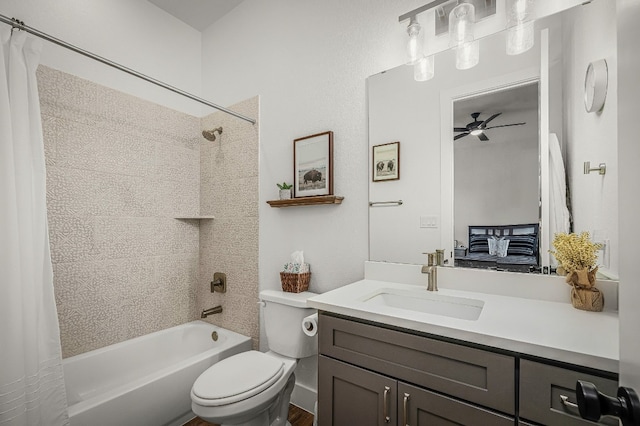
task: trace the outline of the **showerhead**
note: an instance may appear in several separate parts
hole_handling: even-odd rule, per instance
[[[202,136],[206,139],[212,142],[216,140],[216,138],[215,133],[218,132],[218,134],[222,134],[223,130],[223,127],[219,127],[212,130],[203,130],[202,132]]]

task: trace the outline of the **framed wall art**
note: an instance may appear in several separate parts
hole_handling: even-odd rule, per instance
[[[393,142],[390,143],[373,146],[372,165],[372,180],[375,182],[381,181],[398,180],[400,177],[400,142]]]
[[[325,195],[333,195],[333,132],[329,131],[300,138],[294,140],[294,198]]]

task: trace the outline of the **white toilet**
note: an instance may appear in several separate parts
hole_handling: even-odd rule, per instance
[[[260,291],[260,298],[263,302],[263,315],[269,352],[248,351],[227,358],[213,365],[197,378],[191,390],[192,409],[195,414],[206,421],[225,425],[262,426],[275,426],[288,425],[287,418],[289,402],[295,383],[294,372],[298,359],[317,355],[317,336],[309,337],[302,331],[302,322],[305,317],[313,314],[316,310],[306,307],[306,299],[317,295],[309,292],[293,293],[270,290]]]

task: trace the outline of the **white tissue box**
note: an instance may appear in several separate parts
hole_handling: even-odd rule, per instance
[[[306,273],[310,271],[310,267],[308,263],[302,263],[304,264],[289,262],[284,265],[284,267],[283,272],[290,273],[294,273],[298,274],[302,273]]]

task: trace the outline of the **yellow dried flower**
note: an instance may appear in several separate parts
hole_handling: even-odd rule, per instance
[[[578,235],[574,233],[567,234],[563,233],[556,234],[552,243],[556,251],[549,251],[558,261],[561,266],[569,273],[586,268],[589,271],[596,267],[597,255],[597,251],[603,246],[597,243],[593,243],[590,239],[590,234],[586,231]]]

